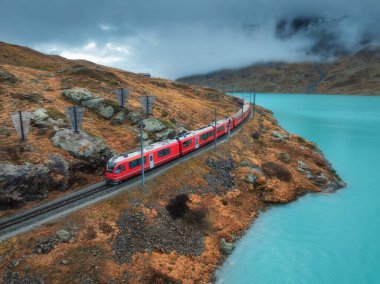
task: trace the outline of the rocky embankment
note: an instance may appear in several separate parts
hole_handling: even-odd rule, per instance
[[[244,126],[244,130],[228,142],[219,145],[217,151],[212,151],[178,165],[160,176],[148,181],[145,193],[138,187],[111,199],[73,213],[64,220],[58,221],[6,241],[0,244],[0,272],[4,283],[26,282],[49,283],[60,281],[86,283],[206,283],[213,280],[213,274],[220,264],[233,250],[236,242],[262,211],[274,204],[288,203],[305,194],[322,192],[331,193],[345,185],[315,144],[280,128],[270,112],[258,107],[254,120]]]

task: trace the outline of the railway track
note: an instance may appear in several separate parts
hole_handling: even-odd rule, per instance
[[[0,232],[1,232],[10,227],[39,216],[39,215],[46,214],[64,206],[67,206],[87,197],[89,197],[110,187],[107,185],[103,185],[87,191],[82,192],[78,192],[78,194],[74,195],[62,200],[61,199],[56,202],[52,202],[52,204],[47,204],[36,210],[26,211],[23,215],[22,213],[19,215],[10,217],[3,221],[0,221]]]
[[[68,214],[78,209],[92,204],[104,199],[109,198],[119,193],[124,190],[134,187],[140,183],[140,176],[136,176],[123,183],[114,186],[108,185],[103,181],[80,190],[68,194],[60,198],[35,207],[5,218],[0,219],[0,241],[4,240],[33,228],[36,226]],[[176,165],[186,161],[207,151],[214,147],[214,143],[210,143],[203,147],[178,159],[172,161],[147,172],[146,177],[147,180],[156,176]],[[240,131],[240,126],[231,131],[231,137]],[[220,143],[227,140],[229,136],[225,135],[217,140]],[[252,117],[252,112],[244,122],[244,123]]]

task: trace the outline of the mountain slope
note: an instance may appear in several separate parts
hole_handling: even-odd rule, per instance
[[[119,111],[128,118],[119,123],[112,123],[119,113],[115,112],[106,118],[94,109],[85,108],[83,131],[94,141],[102,141],[109,151],[118,153],[134,149],[138,144],[138,132],[136,124],[141,115],[140,96],[148,94],[157,96],[152,117],[158,119],[171,134],[185,129],[194,129],[206,124],[214,119],[214,109],[218,108],[219,117],[233,114],[239,107],[236,100],[218,91],[206,88],[193,88],[181,83],[157,78],[146,78],[133,73],[80,60],[70,60],[57,56],[46,55],[24,47],[4,43],[0,43],[0,165],[4,170],[3,174],[13,171],[14,167],[28,163],[38,168],[18,168],[14,171],[40,172],[51,164],[50,155],[57,155],[68,163],[69,173],[68,184],[64,189],[80,186],[102,178],[102,172],[93,173],[98,167],[103,168],[106,157],[103,152],[101,160],[91,157],[79,157],[54,145],[52,139],[59,131],[69,127],[64,112],[65,107],[79,104],[62,95],[64,90],[86,88],[92,95],[118,111],[116,98],[111,91],[121,87],[131,89],[127,109]],[[42,117],[42,124],[36,120],[32,121],[27,143],[20,143],[12,124],[9,113],[20,110],[33,112],[38,109]],[[23,198],[24,192],[33,191],[27,199],[46,197],[47,192],[40,192],[42,185],[33,190],[19,186],[13,187],[4,193],[6,198],[0,193],[0,206]],[[145,133],[152,142],[160,138],[157,133]],[[64,180],[65,174],[54,173],[54,180]],[[55,190],[53,186],[47,185],[47,191]],[[12,177],[0,177],[0,183],[2,178],[10,181]],[[83,152],[87,149],[78,149]],[[133,119],[129,119],[130,114]]]
[[[258,64],[235,70],[223,70],[203,75],[198,75],[186,77],[178,79],[179,82],[206,86],[229,91],[253,91],[267,93],[307,93],[340,94],[380,95],[380,47],[368,47],[354,54],[342,57],[331,63],[276,63]]]

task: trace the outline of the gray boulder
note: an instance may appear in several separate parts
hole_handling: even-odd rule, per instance
[[[248,174],[246,178],[246,182],[249,183],[254,184],[257,178],[257,176],[252,174]]]
[[[166,129],[156,133],[155,142],[160,141],[162,140],[174,138],[176,134],[176,131],[173,129]]]
[[[158,132],[163,130],[167,128],[166,127],[160,120],[153,118],[146,118],[148,119],[144,119],[142,122],[144,126],[144,131],[151,132]]]
[[[122,124],[126,121],[127,117],[126,113],[123,109],[122,111],[118,112],[112,120],[111,122],[113,125]]]
[[[94,97],[90,91],[84,88],[74,88],[76,89],[72,89],[64,90],[62,91],[62,95],[67,98],[79,104],[80,104],[84,101],[94,98]]]
[[[272,140],[275,141],[281,141],[288,138],[288,135],[287,134],[283,134],[277,131],[272,131]]]
[[[148,140],[149,138],[148,134],[145,132],[143,132],[143,138],[142,136],[143,140]],[[139,132],[135,132],[137,133],[137,137],[136,140],[139,141],[140,141],[140,133]]]
[[[84,88],[74,88],[76,89],[63,90],[62,93],[63,96],[81,105],[90,109],[98,114],[103,117],[108,119],[112,118],[118,109],[117,104],[110,100],[105,99],[100,97],[93,96],[93,94],[88,90]]]
[[[113,117],[117,110],[116,104],[113,104],[112,101],[104,99],[104,98],[95,97],[95,98],[84,101],[82,103],[83,106],[87,107],[101,116],[105,118],[109,119]]]
[[[49,116],[46,109],[40,108],[33,112],[33,116],[34,124],[38,127],[44,127],[48,125],[48,120]]]
[[[83,132],[75,133],[67,128],[63,130],[59,131],[52,137],[52,141],[55,146],[67,151],[76,157],[93,163],[97,163],[102,164],[115,154],[113,150],[112,150],[104,143],[102,139],[89,135]]]
[[[297,161],[298,164],[297,169],[299,172],[306,173],[306,174],[311,173],[311,170],[309,166],[304,162],[300,160]]]
[[[16,165],[9,163],[0,163],[0,209],[17,207],[28,201],[45,198],[50,191],[59,190],[63,191],[67,188],[69,176],[69,171],[67,162],[61,157],[57,155],[51,155],[47,164],[40,164],[34,165],[28,164],[20,165]]]
[[[127,117],[128,121],[132,122],[130,123],[132,124],[136,124],[141,120],[142,116],[142,114],[138,112],[133,111],[129,113],[128,113]]]
[[[16,83],[18,80],[14,75],[2,69],[0,69],[0,82],[11,83]]]
[[[234,243],[227,242],[223,237],[220,241],[220,248],[222,253],[226,255],[227,255],[231,254],[235,247]]]
[[[67,231],[62,229],[62,230],[57,231],[56,235],[60,242],[68,242],[71,238],[72,237],[70,233],[70,232]]]

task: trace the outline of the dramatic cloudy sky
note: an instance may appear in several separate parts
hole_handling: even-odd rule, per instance
[[[222,68],[238,67],[252,63],[273,60],[282,60],[291,61],[327,59],[337,55],[356,50],[366,45],[379,43],[380,33],[380,0],[374,0],[213,0],[26,0],[0,0],[0,41],[24,45],[49,53],[75,59],[80,58],[137,72],[150,72],[155,76],[175,78],[195,73],[202,73]]]

